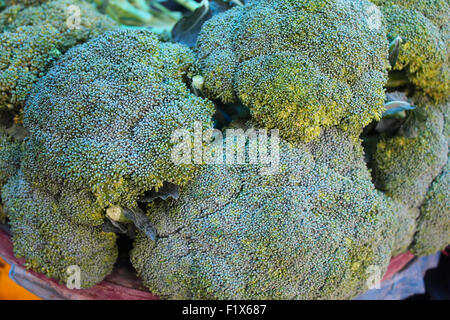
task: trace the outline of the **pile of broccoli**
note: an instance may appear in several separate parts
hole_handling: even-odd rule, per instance
[[[146,287],[153,293],[168,299],[349,299],[368,289],[370,281],[381,280],[392,256],[408,251],[416,255],[427,255],[443,249],[450,243],[450,210],[448,145],[450,140],[448,52],[449,35],[448,0],[259,0],[247,1],[215,15],[202,25],[196,45],[191,49],[161,36],[155,26],[159,23],[165,33],[183,16],[154,1],[137,1],[31,0],[8,0],[0,13],[0,222],[9,222],[16,256],[25,258],[27,267],[66,283],[71,265],[80,268],[82,289],[92,287],[112,272],[119,255],[118,237],[129,237],[133,245],[128,257]],[[247,135],[267,129],[279,129],[279,161],[276,172],[264,173],[264,162],[228,163],[226,153],[221,163],[175,162],[174,153],[180,141],[173,136],[179,129],[192,138],[185,141],[190,156],[213,141],[215,147],[250,154],[251,140],[241,144],[226,130],[231,128]],[[76,29],[68,25],[67,8],[74,4],[82,11]],[[231,123],[219,128],[216,120],[234,108],[250,112],[235,112]],[[177,0],[195,16],[206,4]],[[196,138],[196,130],[216,134]],[[191,15],[181,26],[194,19]]]

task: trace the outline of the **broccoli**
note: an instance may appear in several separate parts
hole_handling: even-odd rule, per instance
[[[449,139],[448,120],[448,103],[437,105],[431,103],[431,98],[418,93],[412,98],[417,108],[408,112],[400,127],[394,134],[382,134],[376,148],[372,165],[375,186],[385,192],[391,207],[396,214],[395,231],[396,237],[393,251],[393,255],[410,250],[418,255],[431,254],[433,249],[444,248],[450,241],[449,237],[445,238],[445,231],[432,230],[433,226],[445,230],[449,217],[448,202],[443,195],[447,192],[445,182],[436,182],[443,180],[447,169],[444,168],[448,160],[448,143]],[[417,237],[421,238],[419,246],[428,247],[428,250],[416,249],[414,242]]]
[[[72,48],[56,62],[46,75],[39,80],[31,92],[24,113],[24,124],[30,133],[24,142],[23,167],[25,176],[33,187],[55,195],[61,194],[62,210],[77,222],[92,225],[100,225],[105,217],[104,210],[111,206],[136,207],[138,199],[148,191],[162,187],[164,182],[185,185],[195,173],[196,164],[176,165],[171,159],[172,145],[171,135],[178,128],[194,129],[194,122],[199,121],[205,129],[211,127],[214,108],[210,101],[196,96],[189,91],[187,84],[194,58],[192,51],[180,45],[160,42],[150,31],[121,29],[108,32],[88,42]]]
[[[158,237],[154,242],[140,232],[137,236],[131,255],[131,262],[149,290],[163,298],[186,299],[318,299],[349,298],[367,289],[367,282],[374,271],[381,278],[390,259],[393,235],[390,230],[394,218],[382,195],[375,190],[363,160],[362,149],[347,133],[331,127],[324,130],[316,143],[291,146],[282,141],[280,148],[280,172],[273,175],[260,175],[256,165],[206,165],[191,183],[182,189],[178,200],[158,201],[149,204],[148,216],[157,229]],[[342,152],[333,155],[326,152],[328,148],[336,149],[339,141]]]
[[[383,111],[384,91],[383,86],[387,79],[388,59],[388,43],[384,26],[376,18],[382,16],[376,6],[364,0],[353,1],[303,0],[296,1],[282,0],[259,0],[244,6],[239,6],[213,17],[203,25],[197,41],[198,67],[204,78],[203,92],[210,98],[218,99],[225,103],[240,101],[249,108],[255,124],[269,129],[278,127],[281,136],[290,141],[308,141],[318,136],[324,127],[336,126],[357,133],[373,119],[379,119]]]
[[[33,84],[46,72],[51,63],[69,48],[96,36],[106,31],[117,27],[116,23],[109,17],[101,14],[90,4],[80,0],[53,0],[36,6],[26,7],[22,5],[12,5],[0,12],[0,110],[16,114],[22,109]],[[22,121],[20,114],[16,122]]]
[[[403,85],[408,81],[412,83],[418,89],[438,101],[444,100],[448,98],[450,78],[450,73],[448,65],[450,52],[449,47],[450,33],[448,13],[450,9],[448,0],[371,0],[381,8],[388,31],[388,37],[391,41],[399,36],[402,40],[398,60],[394,66],[387,87],[397,87]]]
[[[21,153],[21,143],[17,141],[12,137],[5,132],[0,131],[0,191],[5,183],[9,180],[8,179],[14,175],[18,169],[20,165]]]
[[[13,236],[14,252],[17,257],[22,257],[26,259],[26,266],[36,271],[66,283],[69,276],[70,266],[78,266],[80,270],[80,282],[81,288],[91,287],[100,281],[111,272],[117,257],[116,237],[114,233],[103,232],[100,227],[91,227],[78,224],[71,220],[60,208],[59,202],[49,194],[33,188],[24,177],[21,170],[16,175],[10,179],[3,189],[2,196],[9,219]]]
[[[444,117],[438,108],[429,105],[429,99],[416,95],[415,100],[418,107],[410,112],[407,118],[396,136],[383,138],[378,144],[374,156],[374,171],[375,185],[393,199],[411,208],[420,206],[432,181],[439,173],[447,161],[448,145],[447,140],[443,133],[444,125]]]
[[[18,5],[29,6],[39,5],[45,2],[50,1],[48,0],[5,0],[5,5],[8,6]]]
[[[417,225],[417,220],[420,215],[420,209],[416,207],[417,208],[410,208],[386,196],[386,201],[389,207],[395,214],[395,219],[393,225],[392,233],[394,234],[394,243],[392,249],[392,257],[402,253],[408,251],[415,234]]]
[[[0,129],[0,194],[4,185],[5,185],[9,178],[15,175],[20,166],[21,152],[21,141],[16,140],[14,137],[9,134],[10,130],[7,131],[3,129]],[[0,203],[0,223],[6,223],[6,213],[3,209],[2,205]]]
[[[420,217],[417,221],[417,231],[410,249],[415,255],[426,255],[431,254],[439,250],[443,250],[450,242],[450,220],[449,167],[449,159],[439,175],[435,179],[428,190],[424,201],[420,209],[421,213]],[[450,138],[449,103],[439,105],[439,108],[444,115],[444,134],[449,144]]]
[[[416,255],[429,255],[439,250],[443,250],[450,242],[450,162],[447,163],[440,176],[435,179],[432,184],[421,207],[421,214],[417,222],[417,231],[414,236],[414,240],[410,249]]]

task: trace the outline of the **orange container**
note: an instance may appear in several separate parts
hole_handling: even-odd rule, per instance
[[[28,291],[11,280],[8,275],[10,270],[10,266],[0,257],[0,300],[41,300],[40,298],[33,294]]]

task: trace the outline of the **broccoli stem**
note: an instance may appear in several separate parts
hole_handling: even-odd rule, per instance
[[[165,29],[171,29],[176,22],[181,18],[181,14],[174,12],[155,2],[151,6],[144,0],[130,0],[130,2],[123,0],[108,1],[107,3],[103,0],[94,0],[99,8],[105,7],[104,11],[118,22],[125,23],[128,25],[143,25]]]
[[[176,2],[187,9],[193,12],[194,11],[202,5],[203,4],[199,3],[194,0],[175,0],[175,2]]]
[[[176,22],[181,18],[181,14],[177,12],[174,12],[170,10],[164,6],[156,2],[155,3],[151,4],[161,12],[155,12],[155,14],[163,15],[169,18],[175,22]]]
[[[112,17],[119,17],[128,18],[136,21],[142,23],[148,24],[154,19],[152,14],[148,12],[139,9],[134,6],[126,1],[109,1],[105,10],[107,14],[108,14]],[[94,0],[99,7],[103,4],[103,0]]]
[[[109,207],[106,211],[106,215],[112,220],[117,222],[128,223],[133,222],[126,216],[125,211],[128,210],[129,212],[129,209],[121,207],[122,206],[111,206],[113,207]]]
[[[144,11],[149,12],[151,11],[151,8],[145,0],[130,0],[131,4],[132,4],[139,9]]]

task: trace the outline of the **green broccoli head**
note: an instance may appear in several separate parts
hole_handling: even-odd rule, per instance
[[[116,237],[114,233],[103,232],[99,227],[92,227],[80,225],[71,220],[65,213],[61,211],[59,201],[50,195],[32,187],[24,177],[21,170],[15,176],[10,179],[3,189],[2,196],[9,219],[13,236],[14,252],[17,257],[22,257],[26,259],[26,265],[36,271],[66,283],[70,273],[68,268],[72,266],[79,266],[81,288],[91,287],[100,281],[111,272],[117,257]]]
[[[429,101],[423,97],[416,96],[417,109],[411,111],[397,134],[393,137],[385,137],[378,143],[374,156],[374,171],[375,183],[378,188],[386,192],[389,197],[411,208],[418,207],[423,201],[430,185],[447,161],[448,145],[447,140],[443,132],[444,128],[444,117],[438,108],[429,105]]]
[[[49,0],[5,0],[5,5],[8,6],[16,5],[31,6],[38,5],[48,1]]]
[[[413,253],[417,255],[426,255],[431,254],[439,250],[443,250],[450,242],[450,210],[449,177],[450,168],[449,159],[438,176],[433,181],[427,193],[424,201],[420,209],[421,214],[417,222],[417,230],[413,241],[410,248]],[[444,116],[444,134],[448,144],[450,140],[450,123],[449,114],[450,103],[440,104],[439,107]]]
[[[159,237],[155,242],[141,234],[137,236],[130,260],[146,286],[154,293],[164,298],[203,299],[286,299],[349,298],[367,289],[366,281],[374,270],[381,277],[389,261],[392,238],[390,231],[392,211],[388,210],[382,196],[374,188],[358,147],[353,145],[354,140],[339,130],[328,132],[324,131],[316,146],[300,144],[294,148],[281,142],[279,174],[260,176],[257,165],[206,165],[192,183],[182,189],[179,200],[151,203],[148,212],[149,217],[156,227]],[[322,151],[335,146],[335,141],[340,141],[343,152],[332,157]]]
[[[9,178],[13,176],[17,171],[20,166],[21,152],[21,143],[16,141],[10,136],[7,133],[0,131],[0,191]]]
[[[417,222],[417,231],[410,249],[415,255],[429,255],[439,250],[443,250],[450,242],[450,162],[447,163],[442,172],[433,182],[427,194],[424,202],[420,209],[421,214]]]
[[[171,152],[174,143],[171,139],[173,131],[180,128],[192,129],[197,121],[203,125],[204,129],[209,128],[214,110],[212,103],[191,93],[186,84],[194,58],[193,53],[187,48],[176,44],[162,43],[151,32],[143,30],[118,30],[108,32],[97,38],[71,49],[59,59],[43,78],[35,85],[25,108],[24,123],[29,132],[25,145],[23,166],[25,174],[33,186],[54,194],[64,193],[67,188],[75,190],[76,196],[62,201],[67,201],[66,210],[70,213],[80,206],[80,218],[87,218],[82,223],[100,224],[104,217],[102,210],[113,204],[133,208],[139,196],[168,182],[182,186],[192,178],[196,165],[186,164],[177,165],[172,161]]]
[[[75,45],[86,41],[106,31],[117,27],[116,23],[110,18],[97,12],[89,3],[77,0],[54,0],[36,6],[26,7],[22,5],[14,5],[8,7],[0,13],[0,108],[16,113],[24,106],[26,99],[33,85],[47,70],[53,61],[69,48]]]
[[[385,134],[381,136],[376,148],[372,165],[375,183],[378,188],[384,191],[392,211],[396,212],[395,231],[395,237],[393,255],[410,250],[419,255],[431,254],[441,248],[445,247],[444,242],[449,242],[448,236],[445,240],[445,231],[438,230],[432,230],[432,226],[445,230],[449,214],[447,200],[441,196],[446,192],[444,183],[438,183],[439,177],[445,175],[445,165],[448,160],[448,144],[449,138],[448,103],[436,105],[431,103],[430,98],[417,93],[412,99],[416,105],[416,109],[408,112],[397,132],[392,135]],[[428,251],[417,249],[414,243],[418,237],[421,237],[422,247],[428,246]],[[433,231],[437,234],[430,235]]]
[[[394,235],[394,241],[392,249],[392,257],[397,255],[408,251],[415,234],[417,225],[417,220],[420,214],[420,209],[416,207],[415,208],[411,208],[394,200],[391,198],[386,196],[386,201],[390,209],[394,212],[395,216],[392,232]]]
[[[269,128],[278,128],[284,138],[293,141],[307,141],[320,135],[321,128],[337,125],[344,129],[357,132],[372,120],[380,117],[383,110],[384,94],[383,86],[387,78],[388,58],[388,44],[384,28],[381,23],[381,14],[376,6],[364,0],[358,1],[341,0],[329,1],[322,0],[316,1],[263,0],[251,2],[248,6],[234,8],[216,16],[206,22],[202,28],[197,42],[198,66],[204,78],[204,93],[209,97],[227,103],[239,100],[250,108],[253,120],[257,125]]]
[[[450,51],[449,46],[450,35],[449,12],[450,8],[448,0],[371,0],[380,7],[384,16],[388,31],[388,38],[392,40],[400,35],[402,41],[397,62],[393,70],[404,70],[408,80],[425,93],[436,100],[444,100],[448,98],[449,86],[450,81],[449,58]],[[397,75],[392,83],[396,85],[399,76]]]

